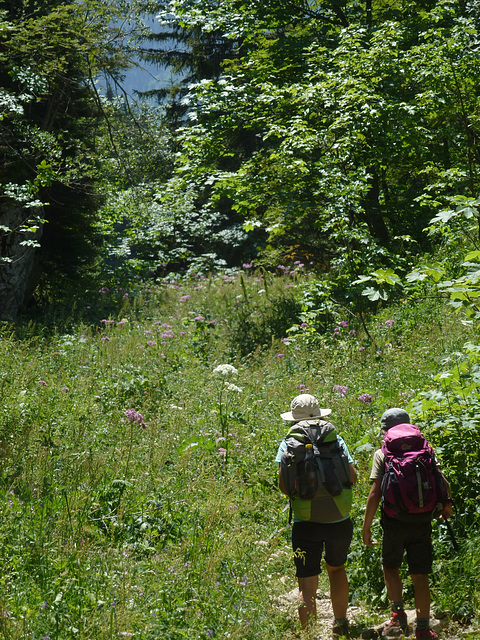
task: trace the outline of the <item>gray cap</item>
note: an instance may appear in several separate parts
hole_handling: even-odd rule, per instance
[[[381,429],[386,431],[390,428],[399,424],[410,423],[410,418],[407,412],[403,409],[394,407],[389,409],[384,412],[381,418]]]

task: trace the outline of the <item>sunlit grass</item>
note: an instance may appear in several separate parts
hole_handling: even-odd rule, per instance
[[[433,306],[399,306],[372,319],[369,331],[374,343],[352,322],[335,325],[314,343],[307,331],[288,334],[288,322],[295,306],[295,277],[257,276],[207,278],[181,284],[165,284],[106,305],[106,292],[99,293],[98,317],[90,324],[72,325],[67,333],[20,327],[16,336],[5,331],[0,346],[3,405],[0,419],[2,520],[0,525],[2,633],[7,638],[142,638],[280,638],[297,623],[275,605],[275,598],[295,586],[289,551],[286,501],[276,488],[275,450],[286,429],[279,416],[287,409],[292,397],[307,390],[332,410],[332,419],[354,455],[359,472],[353,513],[356,529],[349,569],[354,597],[368,599],[368,583],[382,604],[377,571],[358,538],[368,482],[370,451],[377,444],[378,418],[388,405],[403,405],[431,384],[441,358],[462,344],[466,331],[442,308],[442,322]],[[220,365],[230,365],[229,375],[218,374]]]

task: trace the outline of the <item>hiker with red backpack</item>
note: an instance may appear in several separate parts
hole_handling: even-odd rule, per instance
[[[352,458],[343,439],[337,435],[335,427],[322,419],[331,413],[330,409],[320,409],[318,400],[310,394],[301,394],[291,401],[291,411],[284,413],[280,416],[292,425],[279,447],[276,460],[279,465],[279,488],[290,500],[291,514],[294,518],[291,537],[299,591],[299,617],[303,629],[307,629],[315,620],[318,579],[323,552],[330,585],[330,593],[334,617],[332,638],[344,637],[348,631],[347,611],[349,587],[344,564],[346,560],[353,533],[353,526],[349,516],[352,499],[352,487],[357,477]]]
[[[403,587],[399,569],[406,552],[409,572],[413,581],[416,616],[415,634],[417,639],[436,640],[438,636],[430,627],[430,598],[429,575],[432,571],[432,553],[431,522],[434,517],[449,518],[452,512],[452,499],[449,485],[437,466],[433,450],[416,426],[411,424],[409,414],[401,408],[390,408],[381,416],[381,430],[384,440],[381,448],[375,451],[370,477],[372,484],[367,501],[363,526],[363,541],[368,547],[377,544],[372,539],[371,526],[378,507],[381,501],[381,523],[383,532],[382,547],[382,563],[385,583],[392,608],[391,620],[382,631],[383,638],[397,638],[408,634],[409,628],[403,600]]]

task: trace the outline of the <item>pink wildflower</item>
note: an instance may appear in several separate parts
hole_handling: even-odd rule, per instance
[[[347,394],[348,388],[347,386],[341,385],[335,385],[332,390],[338,392],[341,396],[345,396]]]
[[[373,399],[372,395],[368,394],[369,393],[364,393],[359,396],[358,399],[360,401],[367,404],[372,402]]]
[[[146,424],[144,421],[143,415],[133,409],[129,409],[124,412],[124,413],[128,420],[132,422],[138,422],[142,428],[146,428]]]

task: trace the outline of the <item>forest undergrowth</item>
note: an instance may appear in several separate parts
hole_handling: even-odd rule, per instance
[[[296,394],[310,392],[332,411],[331,419],[345,439],[359,469],[352,516],[356,529],[348,562],[351,602],[364,612],[355,625],[372,626],[388,612],[378,548],[365,548],[361,542],[361,523],[368,489],[371,453],[378,444],[379,417],[388,406],[404,406],[430,438],[458,495],[457,516],[453,524],[461,549],[455,553],[446,528],[434,525],[435,571],[431,582],[435,612],[447,617],[452,629],[476,628],[479,599],[477,507],[479,463],[475,390],[477,354],[471,330],[442,301],[402,299],[370,316],[366,325],[347,311],[320,334],[307,323],[298,323],[303,275],[274,276],[252,272],[162,282],[126,291],[103,289],[78,304],[67,324],[54,320],[3,326],[0,353],[3,404],[0,419],[0,498],[3,516],[0,522],[0,634],[7,639],[57,640],[129,638],[170,640],[220,638],[276,639],[295,632],[299,623],[276,603],[296,586],[290,552],[287,502],[277,489],[276,449],[287,428],[280,417]]]

